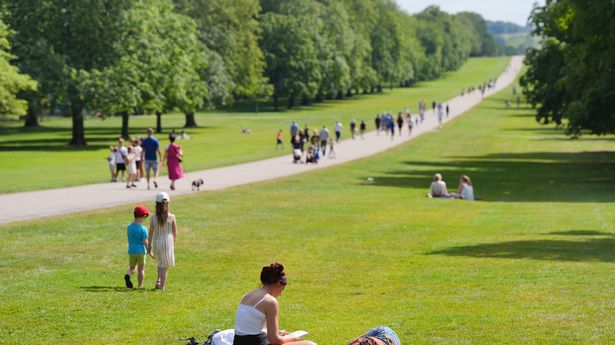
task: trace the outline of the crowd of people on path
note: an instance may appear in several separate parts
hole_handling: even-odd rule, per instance
[[[287,286],[288,278],[281,263],[272,263],[261,268],[260,277],[261,286],[245,293],[236,308],[234,328],[221,332],[217,331],[210,335],[211,344],[254,345],[284,344],[291,345],[317,345],[313,342],[301,339],[309,333],[302,331],[290,333],[280,328],[279,323],[280,308],[278,300]],[[175,215],[170,212],[170,198],[167,193],[161,192],[156,195],[155,204],[155,212],[151,213],[146,206],[136,206],[133,211],[134,221],[127,226],[129,268],[124,275],[124,283],[128,289],[133,289],[132,275],[138,273],[137,288],[144,288],[146,257],[150,256],[157,264],[157,275],[153,290],[164,292],[168,278],[168,269],[175,267],[175,243],[177,239],[178,229]],[[347,345],[401,345],[400,339],[390,327],[377,326],[364,334],[349,341]],[[149,230],[143,223],[150,215]]]
[[[141,181],[145,177],[147,190],[151,188],[150,181],[153,182],[154,188],[158,188],[158,179],[160,167],[166,166],[168,170],[168,176],[170,181],[170,189],[175,190],[175,182],[184,176],[182,168],[183,151],[180,145],[176,143],[177,139],[189,139],[188,134],[183,131],[178,135],[173,129],[169,136],[169,143],[164,150],[164,154],[161,153],[159,140],[153,136],[154,132],[150,127],[145,138],[130,138],[130,145],[126,147],[124,138],[119,137],[117,146],[110,146],[107,160],[112,182],[116,182],[121,181],[126,183],[126,188],[138,188],[137,183]]]
[[[461,175],[458,186],[457,191],[453,193],[449,193],[447,186],[440,173],[436,173],[433,178],[433,181],[430,186],[429,191],[427,195],[430,198],[449,198],[467,200],[475,200],[474,189],[470,177],[466,175]]]

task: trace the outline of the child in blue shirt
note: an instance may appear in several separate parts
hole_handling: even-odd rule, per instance
[[[129,224],[127,230],[129,262],[129,268],[124,277],[125,281],[126,287],[132,289],[133,285],[130,278],[135,271],[135,268],[138,272],[138,287],[142,289],[144,277],[145,254],[147,253],[148,241],[147,239],[148,235],[147,228],[141,223],[152,213],[144,206],[137,206],[134,210],[134,219],[133,223]]]

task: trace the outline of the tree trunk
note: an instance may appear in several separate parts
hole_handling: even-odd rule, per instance
[[[38,127],[39,125],[38,118],[41,112],[40,101],[39,97],[34,97],[28,100],[28,112],[25,118],[24,127]]]
[[[161,119],[162,114],[160,111],[156,111],[156,133],[160,133],[162,132],[162,128]]]
[[[72,129],[72,138],[68,145],[77,146],[86,146],[87,144],[85,138],[84,125],[83,108],[81,104],[77,102],[71,102]]]
[[[338,91],[336,96],[336,100],[337,99],[339,100],[344,99],[344,93],[342,91]]]
[[[287,108],[289,109],[293,108],[295,101],[294,95],[291,94],[288,98]]]
[[[312,103],[311,102],[310,98],[306,96],[302,96],[302,105],[307,106],[308,106]]]
[[[122,125],[121,134],[122,138],[127,139],[129,138],[129,113],[126,111],[125,111],[121,113],[122,119]]]
[[[195,119],[195,114],[192,112],[186,112],[185,115],[185,120],[186,120],[184,128],[194,128],[198,127],[198,126]]]
[[[352,97],[353,95],[352,89],[349,88],[346,93],[346,97]]]

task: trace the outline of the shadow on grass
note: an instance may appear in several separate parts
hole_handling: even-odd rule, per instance
[[[454,247],[427,253],[429,255],[466,256],[466,257],[485,258],[525,259],[580,262],[584,261],[615,262],[615,238],[611,237],[615,234],[596,231],[575,230],[573,231],[548,233],[554,235],[594,236],[597,234],[611,236],[604,238],[594,238],[578,241],[552,240],[535,240],[513,241]]]
[[[441,173],[445,181],[448,181],[449,192],[456,191],[459,177],[464,174],[469,175],[473,182],[476,197],[486,201],[521,202],[615,202],[615,152],[542,152],[461,157],[451,157],[449,162],[428,161],[404,162],[407,168],[386,172],[384,176],[377,176],[372,183],[362,183],[367,186],[387,186],[423,189],[427,192],[434,173]]]
[[[611,236],[615,237],[615,234],[613,233],[604,232],[600,231],[582,230],[572,230],[570,231],[560,231],[547,233],[547,235],[554,235],[575,236]]]
[[[79,288],[85,291],[90,292],[131,292],[136,290],[134,289],[129,289],[125,287],[113,286],[81,286]]]

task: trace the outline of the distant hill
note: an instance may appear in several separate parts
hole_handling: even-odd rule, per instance
[[[499,21],[491,22],[493,21],[486,21],[488,32],[493,36],[500,47],[500,51],[505,55],[525,54],[525,50],[528,48],[538,46],[539,40],[531,35],[532,28],[530,25],[522,26],[514,23]]]

